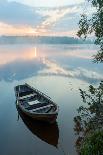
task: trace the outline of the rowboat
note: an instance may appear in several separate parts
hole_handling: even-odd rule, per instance
[[[22,111],[24,113],[30,117],[31,117],[36,120],[43,121],[45,121],[51,123],[55,122],[58,114],[58,108],[57,104],[52,101],[50,97],[49,97],[45,94],[34,88],[29,85],[30,84],[24,83],[26,84],[16,86],[14,89],[15,91],[16,101],[18,106]]]

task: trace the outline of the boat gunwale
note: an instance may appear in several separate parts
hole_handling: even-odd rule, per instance
[[[49,96],[43,93],[37,89],[33,87],[26,83],[25,84],[25,85],[32,89],[41,95],[49,99],[51,99]]]
[[[15,90],[16,97],[16,101],[18,101],[18,105],[23,111],[32,115],[48,115],[46,116],[51,115],[58,115],[59,107],[56,103],[52,101],[50,97],[45,94],[41,92],[37,89],[33,88],[33,87],[26,83],[22,85],[15,86],[14,90]],[[41,97],[42,96],[46,99],[50,101],[52,105],[53,105],[57,108],[56,109],[54,112],[44,113],[39,113],[35,111],[35,112],[30,111],[28,110],[23,106],[21,104],[22,100],[21,102],[20,99],[17,95],[17,92],[16,87],[21,86],[22,86],[25,85],[30,88],[34,90],[37,94],[38,96],[38,93]],[[25,99],[24,98],[24,100],[25,100]]]

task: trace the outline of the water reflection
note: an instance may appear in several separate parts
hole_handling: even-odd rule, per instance
[[[37,48],[36,47],[28,48],[26,49],[21,47],[21,48],[20,50],[18,46],[18,48],[14,47],[14,48],[9,47],[5,48],[7,47],[3,48],[4,47],[1,48],[0,46],[0,65],[2,65],[9,64],[18,60],[31,60],[37,58]]]
[[[36,59],[35,61],[33,60],[28,61],[24,60],[21,60],[17,61],[7,64],[0,66],[0,80],[3,80],[11,82],[15,80],[19,80],[18,81],[20,80],[34,76],[35,76],[39,73],[37,72],[44,69],[42,68],[46,68],[46,65],[43,63],[42,63],[41,59]]]
[[[97,80],[103,79],[103,66],[100,64],[92,64],[91,60],[87,57],[90,55],[93,55],[95,50],[83,45],[45,45],[40,45],[36,49],[35,46],[27,45],[7,45],[5,46],[0,46],[0,99],[1,97],[0,105],[1,109],[0,116],[1,119],[0,124],[1,135],[0,147],[0,154],[4,155],[19,154],[27,155],[30,154],[48,155],[49,151],[49,155],[63,155],[63,152],[61,148],[63,148],[66,153],[72,155],[76,155],[74,147],[75,137],[73,129],[73,118],[76,114],[76,109],[82,104],[81,99],[79,95],[78,90],[81,86],[81,89],[86,89],[88,83],[95,83],[99,81]],[[59,131],[57,123],[54,127],[45,127],[41,124],[28,120],[23,114],[22,121],[21,118],[17,124],[17,115],[14,103],[15,102],[14,91],[14,86],[26,82],[39,89],[48,95],[59,105],[60,109],[57,121],[59,125]],[[47,133],[44,133],[46,129]],[[61,143],[62,147],[59,147]]]
[[[39,59],[23,60],[17,60],[14,62],[13,62],[6,64],[0,66],[0,80],[3,80],[11,82],[15,80],[22,80],[30,77],[37,76],[59,76],[69,78],[74,78],[82,80],[87,82],[88,83],[95,83],[101,80],[103,80],[103,76],[102,72],[101,74],[97,72],[90,70],[85,69],[81,67],[76,68],[72,68],[65,66],[61,66],[59,63],[52,60],[50,60],[47,58],[37,58]]]
[[[56,148],[58,147],[59,131],[58,125],[56,121],[54,124],[50,124],[43,122],[34,121],[34,120],[27,116],[17,107],[16,106],[18,113],[18,119],[19,121],[19,116],[20,116],[24,123],[31,132],[39,138],[47,143],[56,147]]]
[[[99,66],[99,72],[95,66],[92,67],[92,63],[89,62],[91,56],[90,52],[91,52],[93,56],[93,49],[90,49],[89,53],[87,51],[84,46],[84,50],[79,47],[76,50],[76,47],[72,48],[68,46],[66,50],[63,45],[63,47],[59,48],[56,46],[45,47],[41,45],[41,47],[24,47],[20,46],[14,47],[1,47],[0,50],[0,80],[3,80],[11,82],[15,80],[22,80],[30,77],[37,76],[58,76],[70,78],[74,78],[82,80],[87,82],[88,83],[95,83],[101,80],[103,80],[103,72],[101,66]],[[87,52],[88,53],[88,57],[87,54]]]

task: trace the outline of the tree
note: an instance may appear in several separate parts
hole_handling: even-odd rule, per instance
[[[81,154],[79,155],[102,155],[103,153],[103,130],[98,131],[100,130],[96,131],[92,133],[88,134],[88,135],[85,139],[81,149]]]
[[[86,15],[88,14],[83,14],[82,13],[81,18],[79,22],[79,30],[77,34],[80,37],[84,37],[82,38],[86,39],[87,35],[93,33],[94,33],[96,38],[95,40],[95,44],[100,45],[100,49],[96,55],[94,55],[94,62],[103,62],[103,0],[88,0],[88,2],[90,2],[92,7],[96,8],[95,9],[95,14],[94,12],[90,18]]]
[[[103,135],[100,139],[101,134],[102,136],[103,134],[103,81],[101,81],[98,87],[95,88],[94,86],[90,85],[88,91],[84,91],[80,89],[81,98],[82,98],[84,105],[79,107],[78,112],[78,116],[74,117],[75,127],[74,129],[76,134],[78,135],[78,137],[76,141],[76,147],[79,154],[88,155],[88,154],[92,155],[100,155],[101,149],[100,149],[103,144]],[[90,153],[90,151],[95,152],[95,154],[94,153]],[[98,152],[99,150],[99,153],[96,153],[96,151]],[[85,152],[86,150],[86,153],[82,153]],[[100,143],[101,141],[102,143]],[[102,150],[103,152],[103,149]]]

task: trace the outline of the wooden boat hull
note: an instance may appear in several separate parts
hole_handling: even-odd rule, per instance
[[[34,119],[39,121],[43,121],[51,123],[54,123],[56,121],[58,113],[58,106],[47,96],[41,92],[37,90],[35,92],[35,89],[34,89],[27,84],[26,84],[22,86],[24,87],[26,85],[26,87],[30,87],[28,88],[30,89],[34,92],[38,94],[39,96],[43,96],[41,97],[43,98],[48,102],[50,102],[50,106],[51,105],[53,106],[55,110],[53,111],[48,112],[47,114],[47,112],[43,113],[45,112],[42,112],[38,111],[40,112],[35,111],[35,108],[32,112],[32,110],[29,110],[23,106],[22,101],[19,97],[18,95],[18,91],[16,90],[17,86],[16,85],[15,91],[16,99],[16,103],[22,112],[28,116]],[[24,99],[22,100],[26,101],[26,99]],[[44,105],[43,109],[45,107]],[[47,106],[49,106],[48,104]]]
[[[56,114],[37,114],[39,113],[34,114],[30,113],[31,112],[26,111],[19,106],[19,107],[23,112],[24,113],[28,116],[31,117],[36,120],[44,121],[52,123],[56,121],[57,116],[57,112]]]
[[[34,114],[33,112],[33,114],[27,111],[21,107],[20,103],[17,104],[21,111],[28,116],[35,120],[49,122],[50,123],[54,123],[56,121],[58,114],[58,113],[49,114],[45,114],[39,113],[41,114],[36,113]],[[19,101],[18,100],[18,102],[19,102]]]

